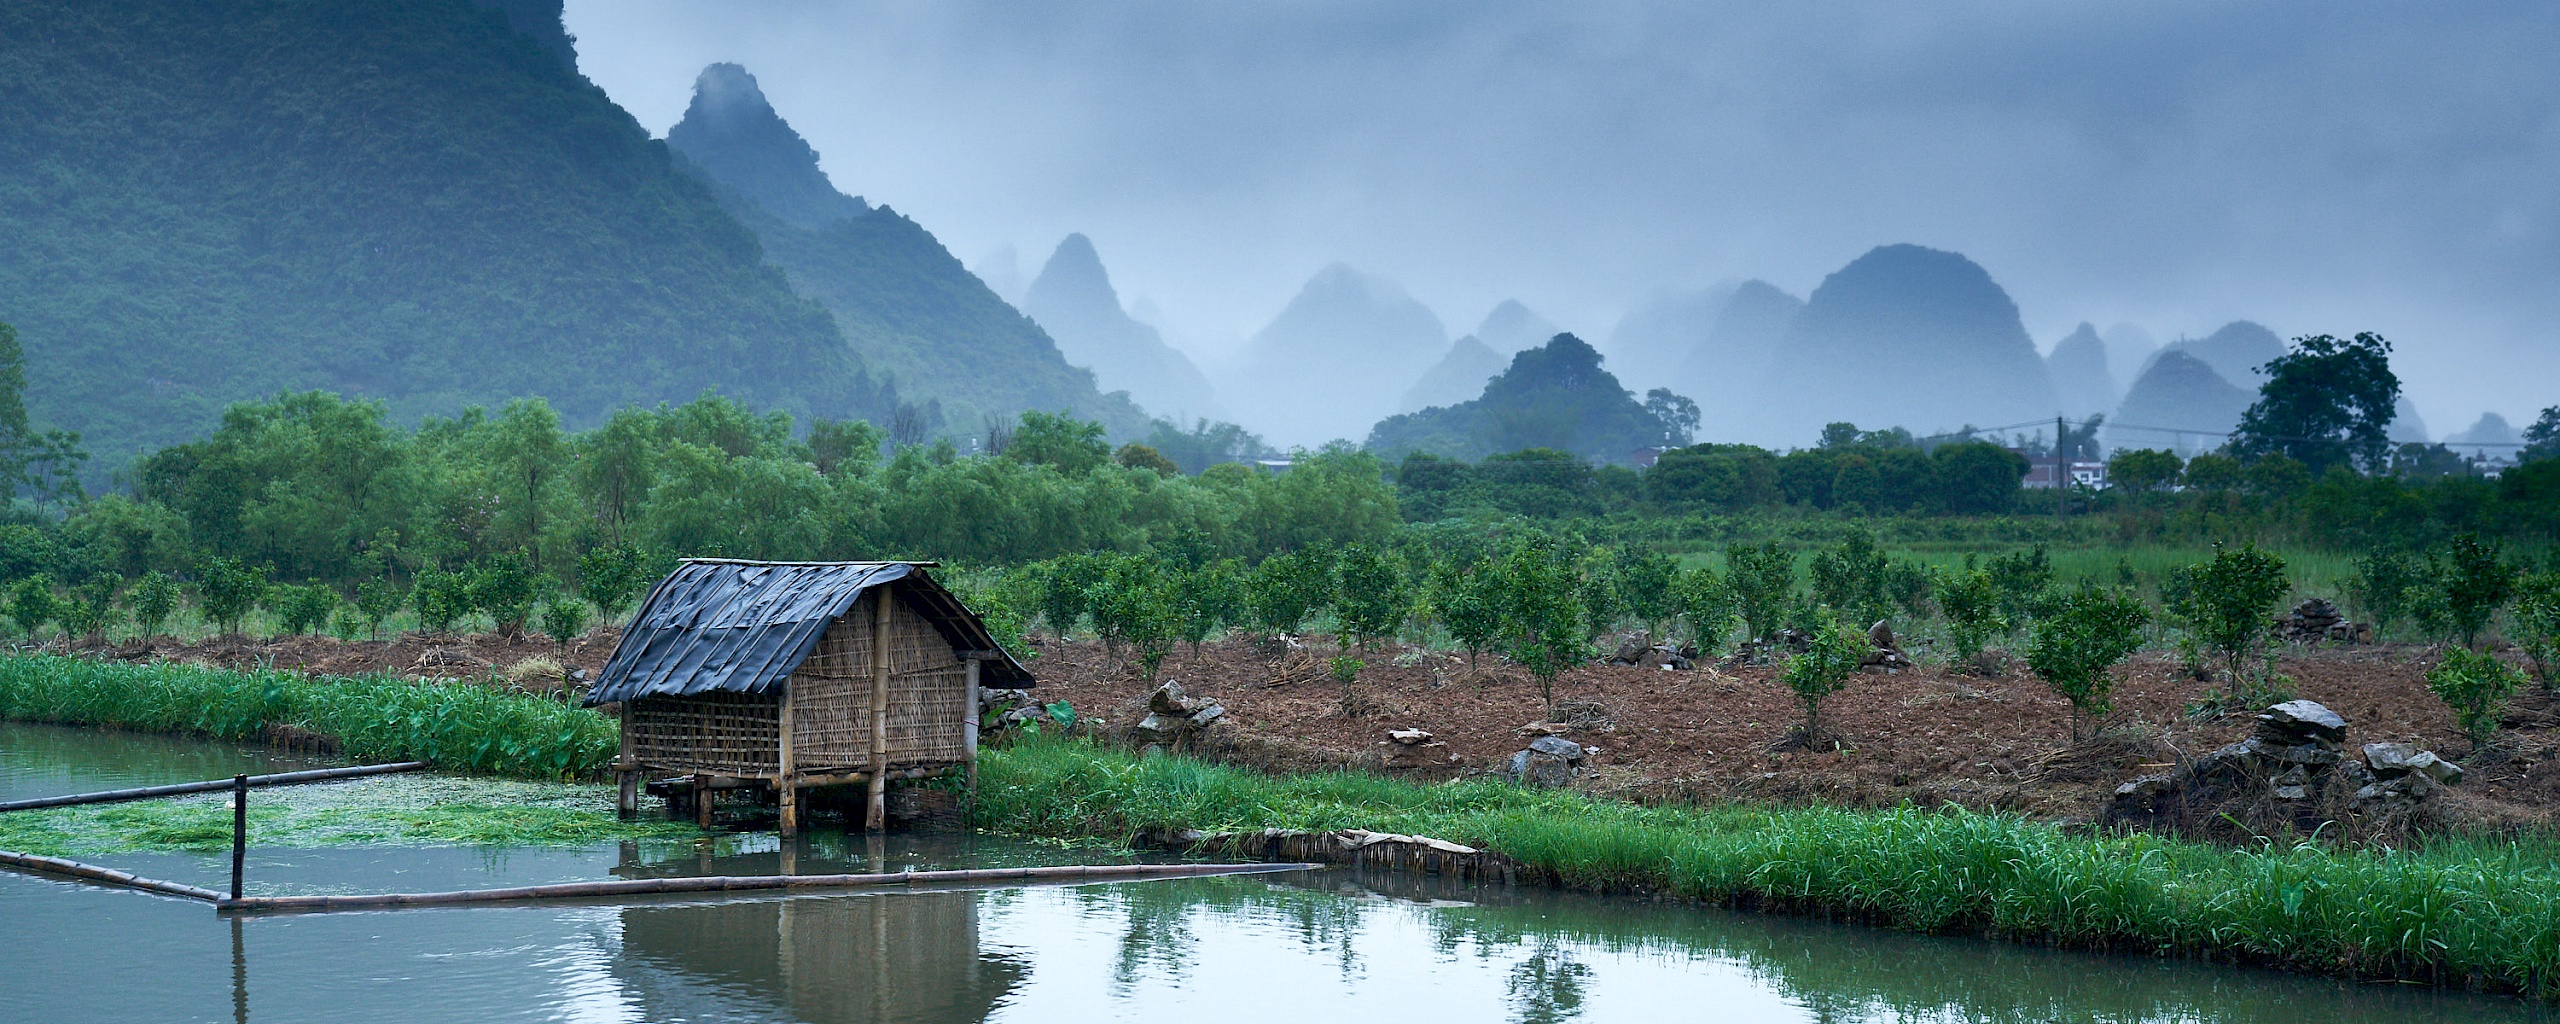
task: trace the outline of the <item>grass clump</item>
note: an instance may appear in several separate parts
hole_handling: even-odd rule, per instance
[[[424,682],[385,676],[320,677],[273,670],[235,671],[166,663],[132,664],[49,655],[0,656],[0,718],[254,739],[272,725],[292,725],[334,738],[348,757],[361,761],[427,760],[444,769],[526,778],[582,778],[600,775],[619,746],[614,723],[598,713],[542,697],[508,693],[478,685]]]
[[[1175,756],[1147,758],[1045,738],[983,756],[978,822],[1034,835],[1130,834],[1145,829],[1365,829],[1432,836],[1489,849],[1579,887],[1656,891],[1718,903],[1820,911],[1911,930],[1980,932],[2078,947],[2208,956],[2314,972],[2560,996],[2560,871],[2538,844],[2445,841],[2417,850],[2333,849],[2311,844],[2231,849],[2142,834],[2118,836],[2077,832],[2007,814],[1962,811],[1648,807],[1479,780],[1423,785],[1351,773],[1274,777]]]

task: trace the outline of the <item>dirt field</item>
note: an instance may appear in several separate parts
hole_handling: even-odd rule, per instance
[[[1570,670],[1555,684],[1557,702],[1577,724],[1565,735],[1596,748],[1583,781],[1596,790],[1646,799],[1817,802],[1864,806],[1949,802],[2067,821],[2091,820],[2118,783],[2243,738],[2253,723],[2247,715],[2191,718],[2185,709],[2211,689],[2164,656],[2143,656],[2119,668],[2114,711],[2100,739],[2071,744],[2068,705],[2020,667],[2002,676],[1955,675],[1929,666],[1895,675],[1861,674],[1824,706],[1825,750],[1775,752],[1801,708],[1767,667],[1681,671],[1597,665]],[[1239,639],[1169,656],[1159,675],[1226,706],[1229,720],[1211,754],[1281,771],[1357,766],[1432,779],[1493,772],[1528,741],[1521,727],[1548,718],[1534,679],[1516,667],[1411,649],[1373,651],[1350,696],[1324,670],[1333,645],[1320,639],[1270,662]],[[2365,742],[2406,741],[2465,762],[2471,776],[2448,794],[2449,811],[2459,818],[2500,826],[2549,823],[2560,810],[2560,698],[2530,690],[2513,702],[2499,749],[2476,758],[2422,678],[2435,655],[2429,647],[2391,646],[2293,650],[2280,664],[2300,697],[2319,701],[2347,719],[2349,753]],[[417,636],[345,643],[319,636],[125,646],[90,654],[345,673],[383,671],[442,678],[480,678],[540,657],[591,678],[609,656],[618,634],[599,628],[559,652],[548,640]],[[1040,701],[1066,700],[1115,737],[1143,716],[1150,686],[1094,643],[1035,644]],[[1426,767],[1387,767],[1388,731],[1426,729],[1440,742]],[[526,689],[541,689],[560,677],[518,672]]]

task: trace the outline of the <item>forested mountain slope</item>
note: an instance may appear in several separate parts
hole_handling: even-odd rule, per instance
[[[381,3],[14,0],[0,7],[0,314],[23,332],[34,418],[83,432],[103,465],[212,430],[225,404],[286,390],[321,388],[384,400],[399,420],[522,396],[545,396],[572,425],[589,425],[616,406],[691,398],[707,389],[806,415],[886,417],[895,400],[848,349],[825,308],[795,295],[755,240],[628,115],[561,59],[566,36],[520,34],[504,13],[457,0]]]
[[[989,415],[1008,419],[1023,411],[1069,411],[1104,422],[1117,437],[1144,434],[1147,417],[1125,396],[1099,392],[1093,374],[1070,364],[1042,328],[1003,301],[920,225],[886,206],[874,208],[838,190],[819,166],[817,153],[773,110],[751,74],[736,64],[714,64],[702,71],[688,112],[666,137],[687,168],[712,183],[730,211],[755,231],[770,258],[802,292],[829,308],[854,349],[877,371],[892,376],[909,397],[933,399],[949,416],[948,429],[967,435]]]

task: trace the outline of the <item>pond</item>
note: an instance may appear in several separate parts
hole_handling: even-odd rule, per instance
[[[2192,962],[2070,953],[1650,902],[1328,869],[1318,872],[1060,887],[689,899],[222,918],[202,904],[0,871],[0,918],[12,943],[0,960],[0,1021],[560,1021],[1063,1022],[1391,1013],[1436,1021],[1728,1021],[2485,1022],[2547,1019],[2523,1001],[2322,980]],[[876,840],[821,831],[785,851],[771,833],[566,847],[349,846],[256,850],[249,867],[252,892],[405,891],[676,874],[801,872],[1087,862],[1109,853],[954,834],[899,834]],[[308,767],[312,761],[201,741],[0,724],[0,799]],[[146,875],[217,887],[227,877],[227,855],[132,853],[93,858]]]

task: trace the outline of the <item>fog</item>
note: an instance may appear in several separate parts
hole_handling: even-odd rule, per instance
[[[744,63],[844,189],[914,216],[970,263],[1007,247],[1035,261],[1070,231],[1090,235],[1125,299],[1209,367],[1271,319],[1315,272],[1337,260],[1399,283],[1455,327],[1512,298],[1595,341],[1647,295],[1755,276],[1803,297],[1829,273],[1877,244],[1909,242],[1966,253],[2007,289],[2046,348],[2081,322],[2136,325],[2165,342],[2248,317],[2287,335],[2375,330],[2393,338],[2407,392],[2440,433],[2493,410],[2520,424],[2560,396],[2560,60],[2560,7],[2544,4],[1814,4],[1172,3],[932,4],[570,0],[582,70],[655,133],[680,117],[696,72],[712,60]]]

